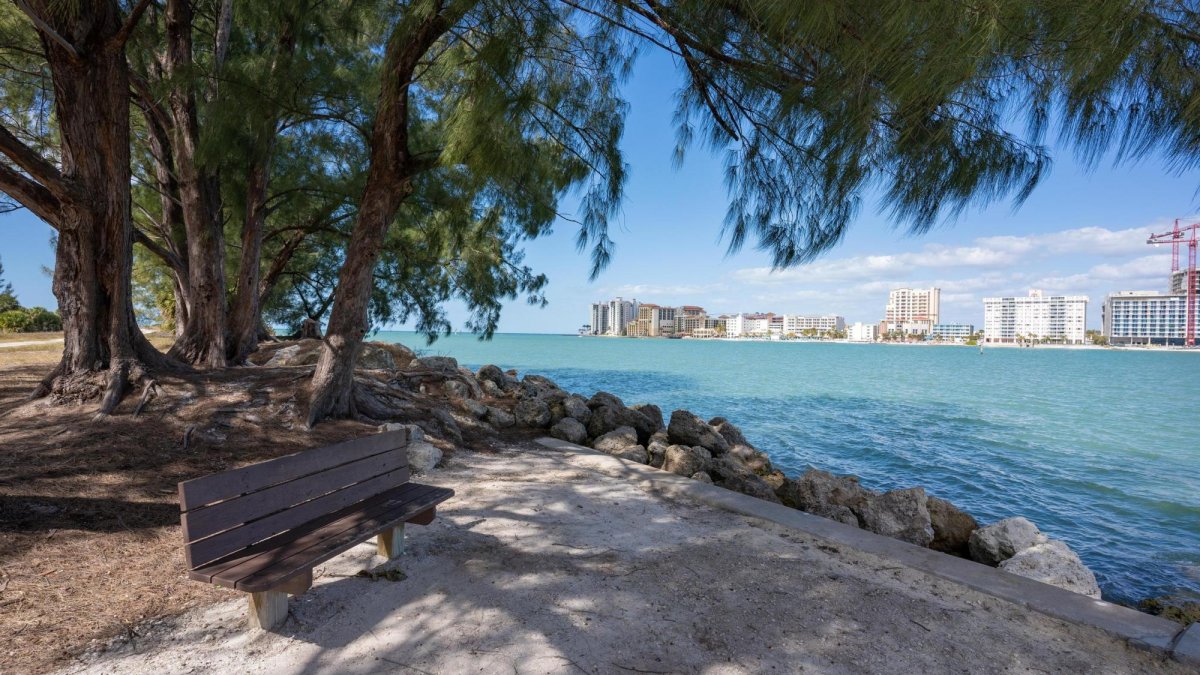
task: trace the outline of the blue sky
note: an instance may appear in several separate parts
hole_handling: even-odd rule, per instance
[[[866,200],[844,243],[814,264],[772,273],[768,257],[750,247],[730,257],[719,235],[727,201],[721,160],[695,147],[681,169],[672,168],[674,95],[682,80],[668,57],[649,53],[639,60],[625,91],[631,106],[623,145],[630,172],[623,210],[611,229],[617,244],[615,259],[594,283],[588,280],[588,257],[575,251],[573,226],[562,222],[552,234],[527,245],[527,263],[550,276],[547,308],[533,308],[517,300],[504,309],[501,332],[572,332],[587,321],[590,302],[618,296],[663,304],[699,304],[714,312],[840,313],[850,321],[879,321],[890,287],[938,285],[942,290],[943,321],[981,324],[983,296],[1025,294],[1030,289],[1090,296],[1088,325],[1098,327],[1103,295],[1116,290],[1165,290],[1171,252],[1144,244],[1148,232],[1168,229],[1173,218],[1195,216],[1200,173],[1170,175],[1156,157],[1116,169],[1107,163],[1087,172],[1065,151],[1054,152],[1054,169],[1018,211],[1009,202],[974,211],[921,237],[907,236]],[[0,260],[23,305],[56,305],[42,267],[53,265],[49,228],[27,212],[0,215]],[[465,317],[460,306],[449,308],[457,328]]]

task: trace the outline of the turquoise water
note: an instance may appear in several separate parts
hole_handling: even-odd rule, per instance
[[[706,418],[722,414],[735,423],[790,476],[810,466],[860,476],[865,486],[882,490],[920,485],[987,522],[1013,515],[1026,515],[1050,535],[1067,541],[1097,575],[1106,599],[1128,602],[1168,593],[1200,594],[1200,451],[1195,406],[1200,397],[1200,354],[1033,349],[989,349],[871,345],[626,339],[504,334],[485,344],[468,335],[455,335],[428,346],[412,333],[382,333],[377,339],[400,341],[427,354],[446,354],[473,368],[486,363],[547,375],[568,390],[588,395],[601,388],[632,402],[653,402],[666,412],[684,407]]]

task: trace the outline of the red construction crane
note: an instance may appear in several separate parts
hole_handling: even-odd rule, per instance
[[[1186,242],[1188,246],[1188,266],[1186,272],[1186,313],[1185,344],[1189,347],[1195,346],[1195,335],[1197,292],[1197,258],[1198,236],[1200,232],[1200,222],[1181,227],[1177,218],[1172,231],[1161,234],[1153,234],[1147,239],[1148,244],[1156,244],[1170,243],[1172,247],[1172,281],[1179,270],[1179,255],[1180,245]]]

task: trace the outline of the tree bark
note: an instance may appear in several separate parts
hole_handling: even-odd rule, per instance
[[[269,161],[274,129],[272,135],[260,140],[266,145],[261,154],[253,160],[246,180],[246,211],[242,234],[242,249],[240,258],[236,293],[229,319],[230,323],[230,363],[241,363],[257,349],[261,309],[259,292],[262,242],[267,210],[266,203],[269,174]]]
[[[149,343],[137,327],[132,308],[132,237],[130,181],[128,70],[120,35],[123,21],[116,3],[109,1],[83,4],[73,12],[56,12],[40,3],[29,7],[57,36],[52,38],[43,30],[39,31],[54,86],[55,108],[61,141],[61,175],[42,177],[59,196],[58,207],[48,222],[59,230],[53,286],[64,325],[64,352],[59,364],[34,392],[34,397],[50,396],[59,401],[77,402],[101,397],[99,415],[106,415],[118,404],[131,381],[150,380],[151,370],[172,364]]]
[[[367,180],[337,286],[326,336],[313,377],[308,420],[309,427],[325,417],[351,417],[356,415],[353,374],[362,340],[368,329],[368,308],[373,282],[373,273],[387,229],[403,201],[412,193],[412,177],[418,170],[408,147],[409,88],[416,66],[424,55],[457,19],[445,12],[440,1],[428,7],[424,16],[414,16],[415,10],[400,20],[390,36],[384,57],[380,95],[372,130],[370,164]],[[459,17],[470,6],[463,2],[455,11]]]
[[[224,236],[220,213],[219,185],[214,174],[200,166],[198,155],[200,137],[194,79],[187,71],[192,65],[192,34],[193,14],[188,0],[167,0],[166,11],[167,48],[164,73],[174,81],[168,98],[173,121],[173,153],[177,169],[180,200],[188,244],[188,309],[183,334],[172,347],[171,355],[190,363],[215,368],[227,366],[225,277],[224,270]]]

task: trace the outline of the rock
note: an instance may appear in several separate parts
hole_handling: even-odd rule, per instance
[[[442,459],[442,453],[440,449],[425,441],[409,442],[408,451],[409,468],[415,473],[427,473],[433,469]]]
[[[623,450],[612,454],[617,457],[627,460],[642,464],[646,464],[648,460],[647,452],[644,446],[640,445],[634,445]]]
[[[594,449],[611,454],[614,454],[630,447],[638,445],[638,440],[636,430],[628,426],[623,426],[596,438],[591,445]]]
[[[845,506],[834,504],[826,504],[815,508],[809,513],[859,528],[859,521],[857,517],[851,509]]]
[[[280,348],[274,351],[269,359],[263,365],[266,367],[280,367],[294,365],[292,362],[300,353],[302,349],[300,345],[289,345]]]
[[[482,380],[480,384],[482,392],[488,396],[495,398],[503,397],[505,394],[504,390],[494,382],[490,380]]]
[[[928,546],[933,539],[934,534],[927,505],[927,497],[922,487],[894,490],[867,498],[858,513],[859,519],[864,529],[921,546]]]
[[[620,409],[626,407],[620,398],[612,394],[598,390],[587,402],[588,407],[592,409],[600,407],[607,407]]]
[[[706,470],[711,460],[711,456],[706,449],[676,444],[666,447],[662,469],[683,476],[691,476],[700,471]]]
[[[847,507],[857,514],[863,503],[874,493],[862,487],[855,476],[836,476],[830,473],[810,468],[798,478],[786,480],[776,493],[785,505],[802,510],[812,512],[818,508],[829,505],[838,505]]]
[[[447,356],[427,356],[413,359],[410,363],[408,367],[422,367],[434,370],[454,372],[458,370],[458,363],[455,358]]]
[[[771,473],[773,470],[770,460],[766,453],[755,449],[751,446],[743,444],[737,444],[732,446],[726,455],[738,461],[748,468],[752,472],[761,476]]]
[[[550,430],[550,436],[575,444],[582,444],[586,441],[587,435],[586,429],[582,423],[570,417],[566,417],[557,422]]]
[[[320,322],[314,318],[308,317],[302,321],[296,336],[301,339],[320,339],[322,335],[322,327]]]
[[[566,397],[566,393],[561,390],[556,383],[548,378],[537,375],[526,375],[520,383],[519,395],[524,398],[533,398],[541,400],[547,400],[552,398],[559,399]]]
[[[969,557],[969,540],[971,535],[978,527],[977,521],[971,516],[947,501],[933,496],[928,496],[927,503],[934,535],[929,548],[965,558]]]
[[[734,425],[725,418],[721,417],[713,417],[708,423],[714,430],[724,438],[731,446],[742,445],[747,446],[753,449],[753,447],[746,439],[739,428]]]
[[[653,430],[651,433],[655,433],[665,428],[663,417],[661,410],[658,406],[647,403],[630,406],[630,409],[639,412],[651,422]]]
[[[468,368],[460,366],[458,370],[458,379],[468,387],[471,393],[471,396],[478,399],[483,397],[483,392],[473,372]]]
[[[463,442],[463,438],[461,430],[453,415],[447,410],[440,408],[433,408],[432,414],[439,424],[443,432],[443,436],[457,445],[461,446]]]
[[[287,367],[315,365],[319,358],[320,353],[321,341],[316,339],[303,339],[293,344],[281,347],[275,350],[263,365],[267,367]]]
[[[686,410],[674,410],[671,415],[670,422],[667,428],[668,434],[672,443],[693,446],[701,446],[716,454],[723,454],[729,450],[729,443],[719,434],[700,418]]]
[[[1138,603],[1138,609],[1153,615],[1161,616],[1185,625],[1200,622],[1200,601],[1192,600],[1175,596],[1167,595],[1143,600]]]
[[[498,428],[505,428],[514,426],[516,422],[514,415],[499,408],[493,407],[488,407],[486,417],[487,422]]]
[[[476,418],[481,419],[487,415],[489,409],[485,405],[477,401],[470,399],[463,399],[457,402],[463,409]]]
[[[667,434],[663,431],[659,431],[652,435],[647,446],[648,458],[648,464],[656,468],[662,468],[665,457],[666,448],[670,445]]]
[[[1076,553],[1062,541],[1050,539],[1019,551],[999,564],[999,569],[1097,599],[1102,596],[1094,575],[1082,562]]]
[[[992,566],[996,566],[1023,550],[1044,542],[1045,538],[1033,523],[1022,517],[1012,517],[975,530],[969,537],[969,551],[971,559]]]
[[[380,369],[395,370],[397,365],[393,357],[392,352],[387,349],[380,343],[373,343],[369,342],[363,344],[356,363],[356,367],[362,369]]]
[[[709,465],[708,471],[712,476],[716,485],[744,494],[771,502],[780,503],[779,499],[770,485],[759,476],[755,474],[735,459],[726,455],[714,458]]]
[[[526,399],[517,403],[513,411],[517,423],[523,426],[533,428],[545,428],[551,425],[551,415],[549,407],[545,402],[537,399]]]
[[[469,399],[471,394],[470,388],[463,382],[455,380],[448,380],[443,385],[443,390],[449,399]]]
[[[711,477],[707,472],[699,471],[692,475],[691,478],[698,481],[712,485],[713,481]]]
[[[777,493],[787,480],[785,474],[778,470],[774,470],[762,476],[765,482]]]
[[[638,443],[644,444],[648,443],[650,436],[654,433],[651,420],[637,411],[627,408],[616,408],[608,406],[602,406],[592,409],[588,424],[589,436],[596,437],[623,426],[628,426],[634,428],[638,436]]]
[[[592,412],[583,398],[576,395],[572,395],[562,402],[566,415],[586,425],[590,419]]]
[[[476,374],[476,376],[482,387],[484,382],[491,382],[498,387],[501,387],[506,378],[504,372],[497,366],[489,364],[480,367]]]
[[[416,358],[416,354],[411,349],[404,345],[399,343],[377,342],[369,343],[389,352],[396,366],[404,364],[410,363],[412,359]]]
[[[380,433],[403,430],[408,430],[408,438],[409,442],[416,442],[423,441],[425,437],[424,431],[418,425],[392,422],[380,425],[377,429]]]

